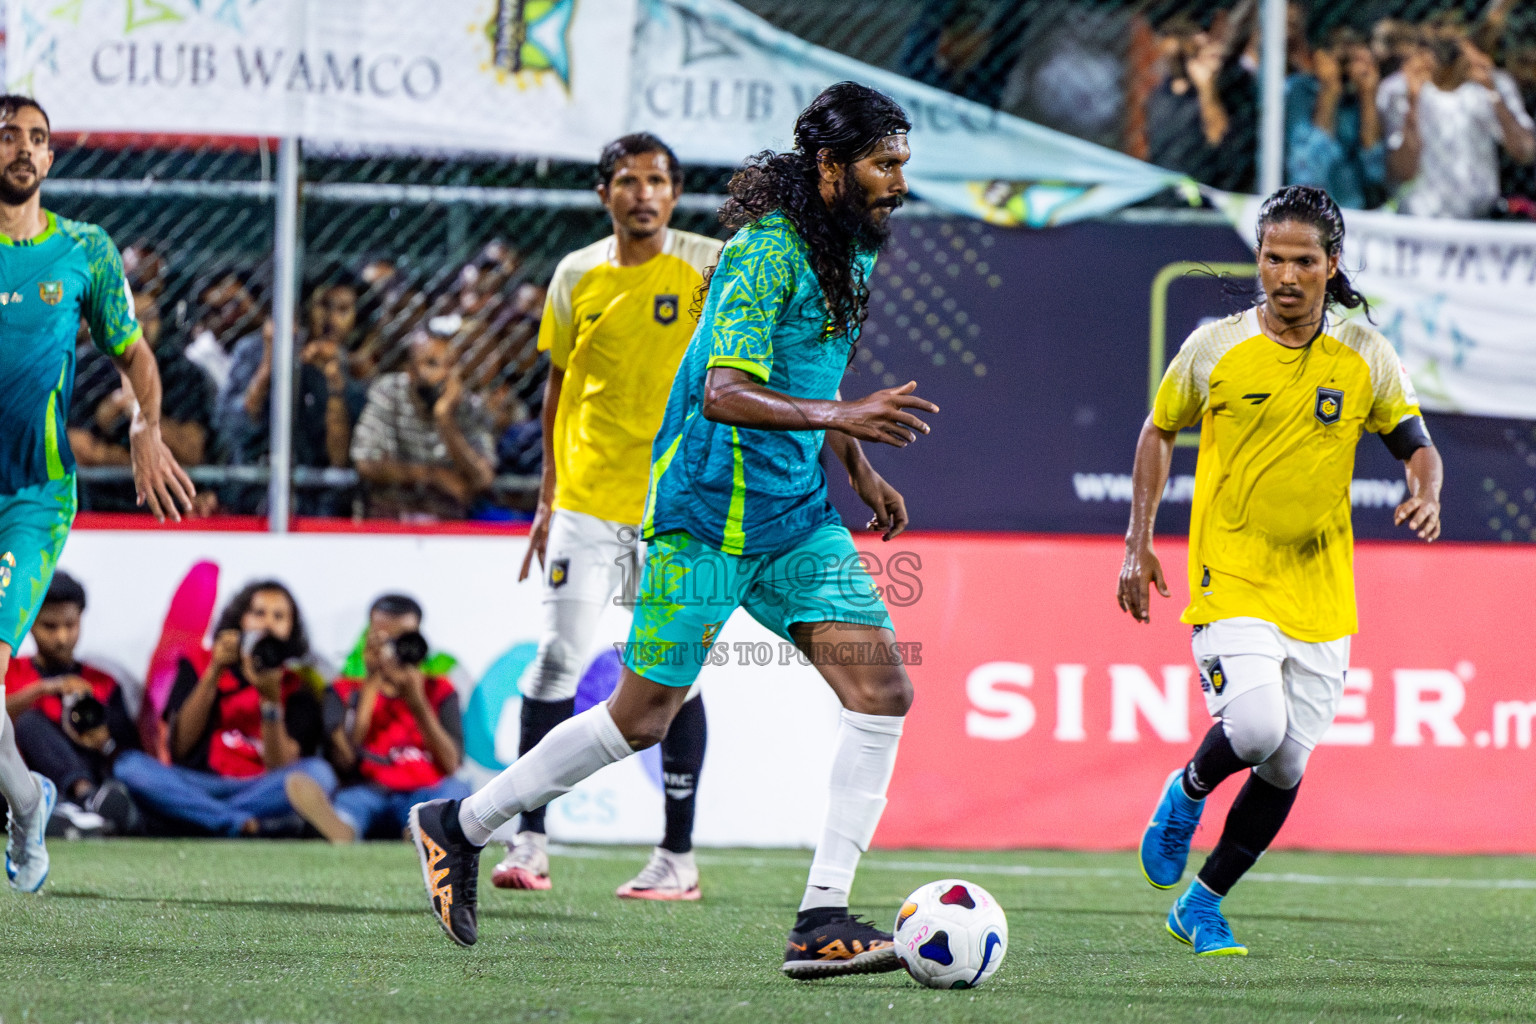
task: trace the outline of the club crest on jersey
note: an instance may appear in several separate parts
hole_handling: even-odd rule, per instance
[[[1317,392],[1314,413],[1318,421],[1326,425],[1332,425],[1340,421],[1342,411],[1344,394],[1342,390],[1327,388],[1319,386]]]
[[[569,558],[551,561],[549,575],[549,583],[552,588],[558,588],[562,586],[568,581],[569,571]]]
[[[656,322],[665,326],[673,324],[677,320],[679,312],[678,303],[678,296],[673,294],[654,295],[653,316]]]
[[[56,305],[63,299],[64,289],[62,281],[39,282],[39,292],[41,300],[48,305]]]
[[[1223,667],[1219,658],[1214,658],[1205,667],[1205,672],[1202,677],[1202,688],[1207,692],[1212,692],[1218,696],[1222,694],[1227,683]]]

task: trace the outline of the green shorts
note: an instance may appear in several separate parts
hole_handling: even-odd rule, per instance
[[[789,630],[796,623],[843,622],[892,629],[888,612],[845,527],[827,523],[789,551],[774,555],[747,557],[726,554],[680,531],[655,537],[648,548],[631,630],[623,658],[625,666],[649,681],[677,688],[693,685],[727,619],[738,606],[783,639],[792,641]]]
[[[0,496],[0,641],[9,644],[13,654],[30,630],[46,593],[77,510],[75,476],[70,474],[63,478],[25,488],[12,495]]]

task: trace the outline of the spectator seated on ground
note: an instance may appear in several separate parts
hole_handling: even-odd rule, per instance
[[[248,584],[219,615],[211,654],[201,668],[184,658],[164,712],[172,764],[167,765],[141,752],[128,752],[119,758],[115,771],[142,806],[166,818],[218,836],[298,835],[303,826],[285,795],[284,782],[293,773],[306,773],[328,794],[336,787],[336,774],[318,752],[324,737],[320,703],[310,685],[286,664],[309,654],[302,617],[288,589],[275,580]]]
[[[163,439],[182,466],[204,465],[212,447],[211,428],[216,389],[205,371],[188,358],[181,340],[164,336],[159,306],[149,292],[134,295],[135,311],[145,339],[155,353],[162,389],[160,429]],[[91,347],[81,351],[67,428],[70,446],[78,463],[85,466],[130,466],[129,427],[134,405],[131,389],[125,386],[113,361]],[[137,506],[134,484],[126,480],[120,484],[94,484],[82,490],[82,507],[96,511],[133,511]]]
[[[493,443],[482,398],[464,388],[448,341],[423,329],[412,336],[408,370],[380,376],[372,386],[352,440],[351,456],[365,487],[369,516],[406,519],[461,519],[493,480]]]
[[[471,793],[467,784],[453,775],[462,761],[463,745],[460,703],[453,684],[445,675],[435,674],[419,631],[423,616],[418,603],[405,595],[389,594],[376,599],[370,610],[361,677],[339,677],[325,695],[324,713],[331,759],[343,781],[332,799],[316,781],[300,774],[288,777],[287,792],[291,803],[322,835],[336,843],[372,837],[399,838],[407,824],[410,808],[416,803],[439,798],[461,799]]]
[[[1513,78],[1501,71],[1454,26],[1444,25],[1427,33],[1426,44],[1405,62],[1404,68],[1384,81],[1377,94],[1386,138],[1388,182],[1399,187],[1400,212],[1419,216],[1469,218],[1489,217],[1500,199],[1499,151],[1502,146],[1517,163],[1529,164],[1536,155],[1536,133]]]
[[[80,583],[64,571],[56,571],[31,632],[38,651],[31,659],[12,658],[5,678],[6,710],[15,723],[18,748],[29,767],[51,779],[58,789],[60,820],[85,833],[131,834],[142,830],[142,818],[123,783],[111,778],[113,762],[123,753],[141,748],[140,736],[127,709],[121,687],[110,673],[75,659],[86,595]]]

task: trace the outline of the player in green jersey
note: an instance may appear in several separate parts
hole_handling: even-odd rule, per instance
[[[664,737],[721,630],[738,607],[809,655],[843,706],[832,763],[828,815],[781,969],[789,978],[811,979],[900,969],[891,934],[849,913],[849,888],[881,815],[912,690],[884,603],[828,497],[820,457],[824,449],[841,462],[857,495],[875,512],[869,526],[891,540],[908,524],[904,500],[868,463],[861,441],[904,447],[929,429],[919,415],[938,408],[914,394],[915,382],[845,401],[837,393],[867,311],[874,257],[889,236],[889,215],[904,200],[910,119],[897,103],[872,89],[847,81],[824,90],[796,120],[794,152],[754,156],[732,180],[721,220],[737,230],[710,276],[698,326],[680,365],[654,446],[643,534],[650,542],[619,686],[610,700],[560,724],[481,791],[463,801],[429,801],[412,808],[411,826],[432,908],[449,937],[467,946],[477,940],[476,858],[493,830],[521,811],[540,806],[606,765]]]
[[[53,162],[49,121],[43,109],[28,96],[0,95],[0,678],[36,618],[76,512],[75,465],[65,429],[75,374],[75,339],[83,316],[95,345],[112,359],[136,401],[130,432],[132,470],[139,499],[161,521],[191,510],[194,487],[160,437],[161,386],[154,353],[142,337],[118,250],[101,227],[65,219],[43,209],[38,191]],[[6,873],[12,889],[35,893],[49,873],[44,831],[57,797],[51,782],[25,768],[8,717],[0,714],[0,791],[9,807]]]

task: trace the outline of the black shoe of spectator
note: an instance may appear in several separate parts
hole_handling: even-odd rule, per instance
[[[304,819],[295,812],[284,815],[258,819],[256,837],[265,838],[295,839],[303,836],[306,826]]]
[[[108,779],[86,801],[86,809],[95,812],[105,819],[109,827],[109,834],[122,836],[143,834],[145,827],[144,818],[125,785],[120,780]]]
[[[58,801],[54,814],[50,817],[45,833],[48,838],[58,838],[69,840],[100,837],[106,834],[106,821],[99,815],[69,801]]]

